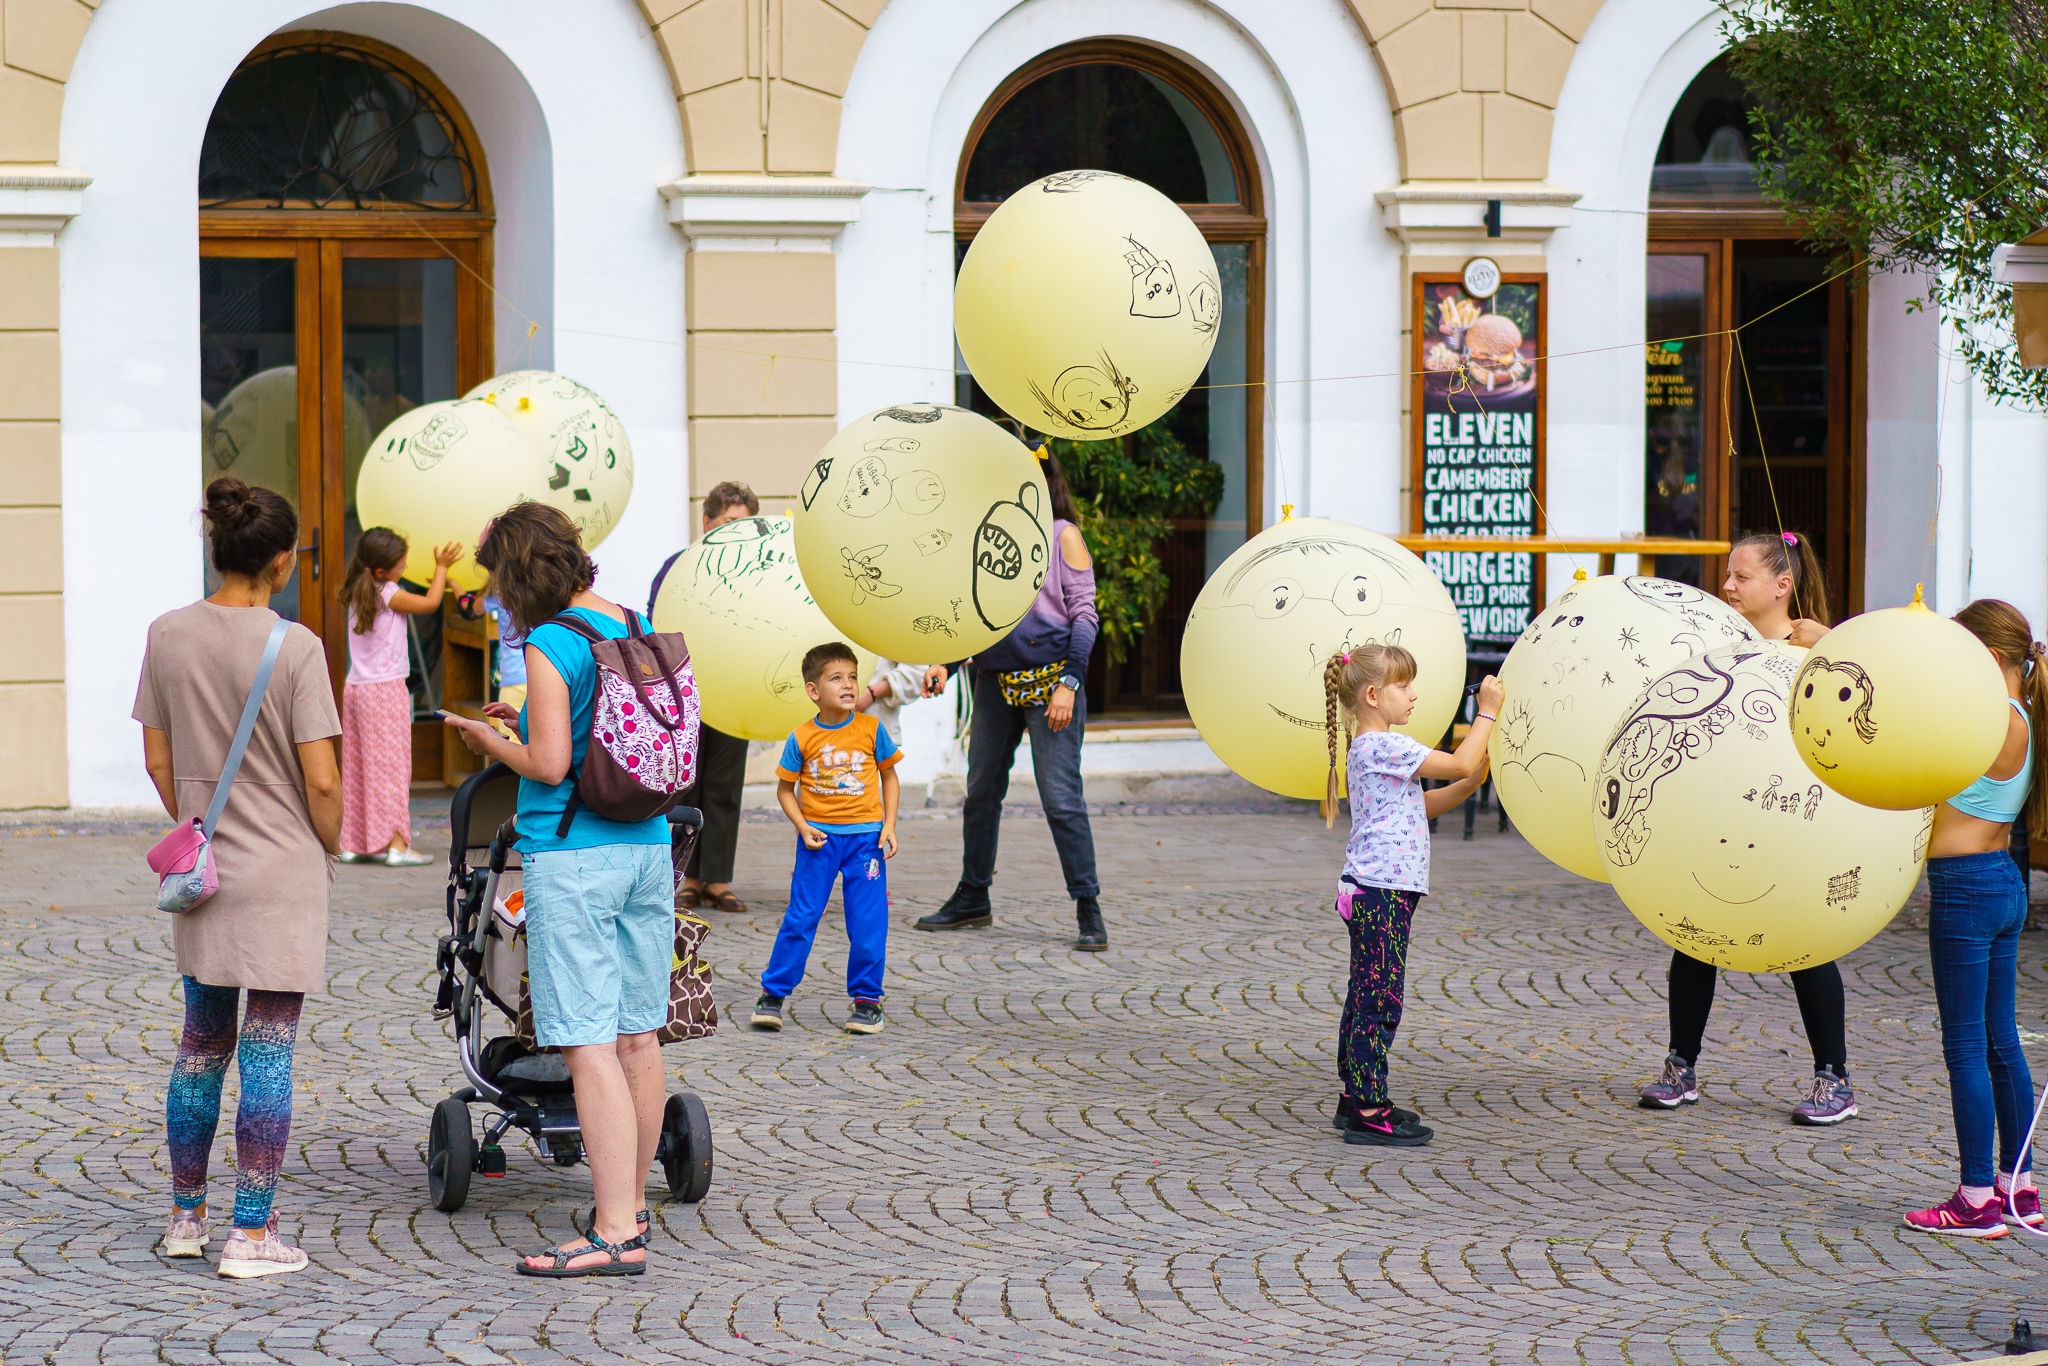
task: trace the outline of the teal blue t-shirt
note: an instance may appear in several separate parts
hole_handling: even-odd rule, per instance
[[[556,832],[571,795],[574,776],[584,762],[594,708],[597,673],[590,642],[565,627],[545,623],[528,635],[527,644],[540,650],[567,683],[571,702],[572,767],[570,777],[553,787],[521,777],[516,811],[521,853],[581,849],[614,844],[668,844],[671,839],[666,815],[638,822],[614,822],[597,816],[579,804],[566,835],[558,838]],[[625,638],[630,634],[625,624],[603,613],[580,607],[568,609],[607,638]],[[528,741],[526,710],[522,707],[519,728],[521,741]],[[642,616],[642,628],[651,630]]]

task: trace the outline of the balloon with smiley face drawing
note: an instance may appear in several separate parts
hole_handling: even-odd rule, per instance
[[[1333,652],[1368,643],[1400,644],[1418,661],[1416,711],[1399,730],[1431,746],[1439,740],[1461,700],[1465,671],[1465,640],[1458,611],[1440,580],[1416,556],[1386,536],[1333,520],[1289,517],[1249,540],[1213,572],[1190,611],[1182,646],[1181,671],[1185,702],[1205,742],[1234,772],[1269,791],[1310,800],[1322,796],[1329,768],[1323,666]]]
[[[971,373],[995,402],[1029,429],[1078,440],[1110,439],[1145,426],[1172,408],[1201,375],[1217,338],[1223,300],[1214,254],[1191,219],[1162,193],[1139,181],[1106,171],[1080,170],[1045,177],[1012,194],[977,232],[955,279],[955,336]]]
[[[1999,754],[2007,733],[2009,709],[2003,675],[1991,653],[1964,627],[1925,608],[1917,591],[1912,605],[1862,614],[1832,631],[1815,646],[1801,669],[1791,697],[1791,730],[1803,761],[1824,784],[1857,802],[1889,809],[1910,809],[1946,801],[1988,771]],[[1930,662],[1939,661],[1939,701],[1929,704],[1925,688]]]
[[[1037,459],[1013,435],[984,417],[951,405],[912,403],[880,409],[848,424],[820,450],[800,488],[794,546],[805,584],[828,620],[856,646],[898,660],[940,661],[961,659],[998,642],[1026,615],[1045,581],[1054,539],[1049,495]]]
[[[1933,810],[1887,811],[1856,803],[1816,782],[1799,761],[1787,720],[1793,684],[1806,653],[1783,642],[1755,640],[1715,647],[1651,680],[1612,731],[1592,782],[1592,822],[1608,878],[1630,912],[1663,941],[1697,959],[1740,972],[1780,972],[1827,963],[1860,946],[1888,922],[1914,890],[1926,851]]]

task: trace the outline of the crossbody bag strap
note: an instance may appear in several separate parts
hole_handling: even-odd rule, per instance
[[[211,802],[202,823],[202,833],[210,839],[223,812],[231,788],[242,762],[266,693],[281,647],[291,623],[280,616],[270,632]]]

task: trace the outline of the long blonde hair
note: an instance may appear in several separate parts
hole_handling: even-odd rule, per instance
[[[1412,681],[1418,669],[1414,656],[1402,646],[1374,643],[1331,655],[1324,666],[1326,701],[1326,742],[1330,760],[1326,792],[1320,807],[1328,829],[1333,826],[1339,803],[1346,793],[1345,762],[1355,723],[1355,708],[1364,689]]]
[[[406,564],[409,549],[407,541],[393,529],[372,526],[362,532],[346,573],[341,595],[355,633],[368,634],[374,629],[379,612],[385,609],[380,583],[373,577],[376,571],[389,572]]]
[[[2031,729],[2032,781],[2021,813],[2030,836],[2048,837],[2048,678],[2044,678],[2044,667],[2048,662],[2042,643],[2033,640],[2028,620],[2015,606],[1999,599],[1979,599],[1968,604],[1953,617],[1990,649],[2003,666],[2016,667],[2022,672],[2021,692]]]

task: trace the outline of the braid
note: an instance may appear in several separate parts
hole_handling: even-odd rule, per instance
[[[1320,806],[1328,829],[1333,827],[1338,804],[1344,793],[1345,778],[1340,763],[1340,757],[1348,741],[1340,735],[1344,710],[1340,702],[1340,693],[1348,659],[1343,652],[1332,655],[1326,663],[1324,673],[1326,700],[1326,745],[1329,757],[1329,765],[1325,796]]]
[[[1414,679],[1417,667],[1415,656],[1400,646],[1366,643],[1331,655],[1324,666],[1326,705],[1326,744],[1330,761],[1325,795],[1320,807],[1328,828],[1333,826],[1338,803],[1346,794],[1345,760],[1353,733],[1354,709],[1364,688]]]

